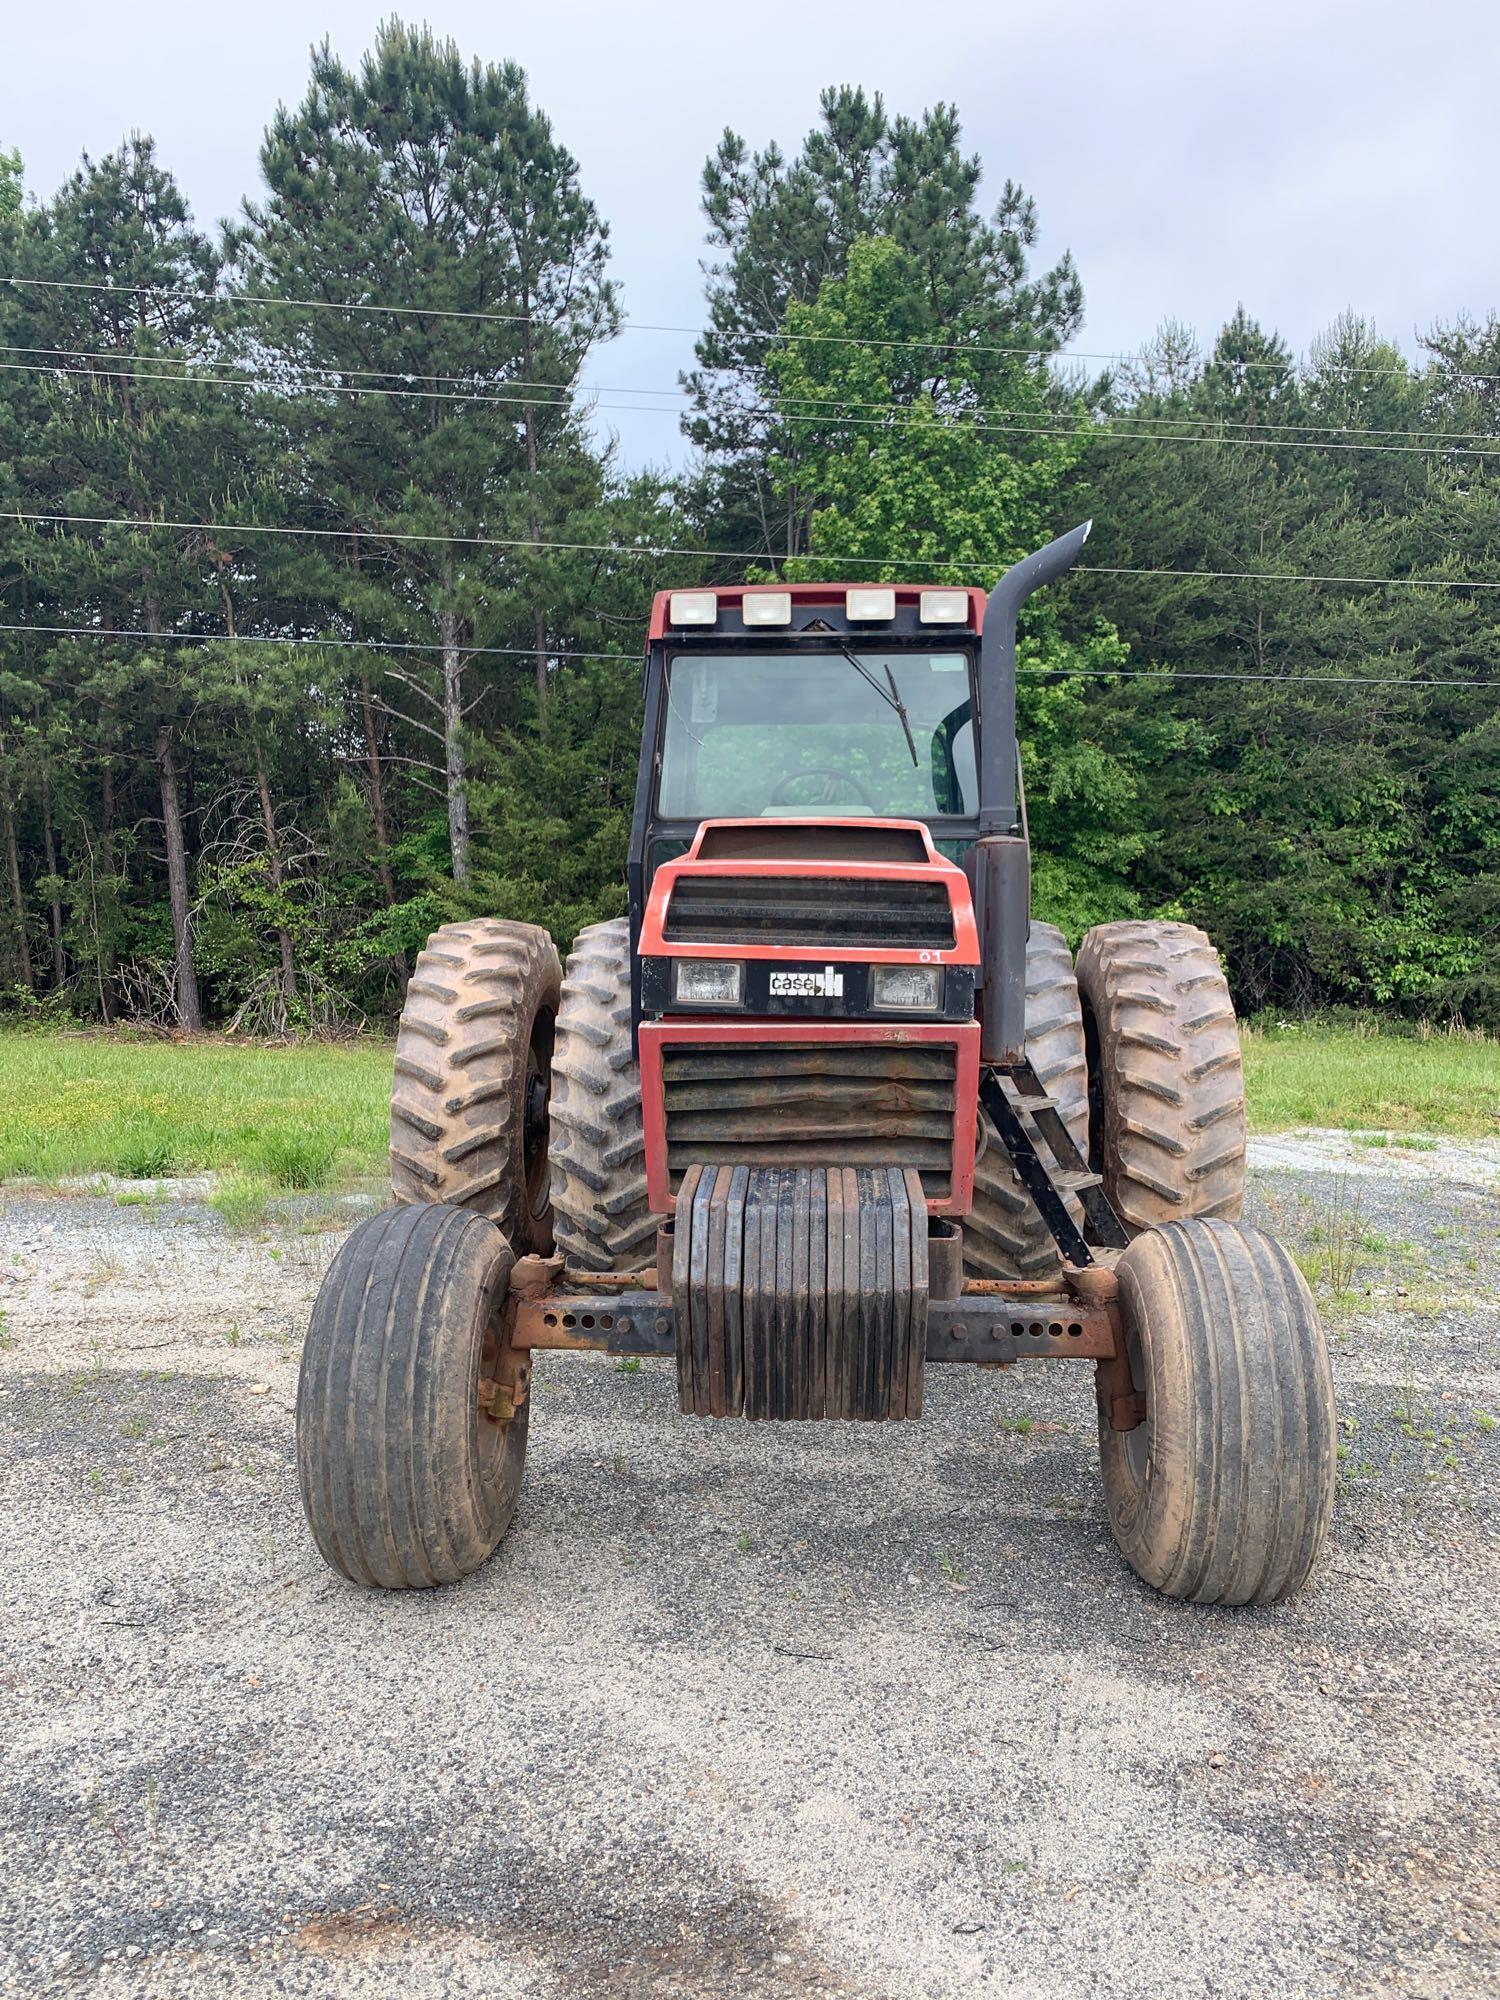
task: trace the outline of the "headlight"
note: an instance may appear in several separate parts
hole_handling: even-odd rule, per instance
[[[741,962],[723,959],[699,960],[683,958],[674,961],[674,996],[679,1002],[701,1005],[725,1006],[738,1004],[742,991],[743,966]]]
[[[872,1006],[879,1010],[937,1010],[940,1004],[942,975],[940,967],[904,965],[877,965],[872,970]]]

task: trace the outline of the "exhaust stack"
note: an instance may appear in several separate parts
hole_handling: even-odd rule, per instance
[[[981,1062],[997,1067],[1022,1061],[1025,1053],[1025,951],[1029,928],[1030,846],[1019,824],[1016,725],[1016,635],[1019,610],[1034,591],[1060,578],[1073,566],[1092,528],[1090,520],[1013,565],[996,584],[987,602],[979,665],[980,735],[978,839],[973,854],[972,881],[982,940]]]
[[[1088,521],[1019,561],[1003,575],[990,594],[986,608],[979,670],[982,722],[979,780],[979,835],[1011,832],[1017,826],[1016,737],[1016,634],[1019,609],[1036,590],[1057,580],[1073,566],[1091,531],[1092,521]]]

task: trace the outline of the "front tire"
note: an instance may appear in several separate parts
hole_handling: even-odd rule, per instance
[[[387,1210],[359,1225],[342,1244],[318,1292],[303,1353],[296,1408],[297,1457],[304,1509],[317,1546],[330,1567],[364,1587],[419,1588],[454,1581],[475,1569],[492,1553],[513,1517],[526,1454],[529,1402],[500,1422],[481,1403],[481,1389],[502,1374],[501,1317],[513,1255],[501,1232],[480,1216],[437,1203]],[[521,1390],[529,1380],[528,1356],[521,1356]]]
[[[1309,1289],[1285,1248],[1264,1233],[1225,1222],[1196,1220],[1149,1229],[1135,1239],[1118,1260],[1121,1312],[1135,1391],[1145,1398],[1145,1419],[1132,1431],[1115,1431],[1101,1397],[1099,1423],[1104,1494],[1116,1543],[1135,1573],[1164,1594],[1201,1603],[1274,1603],[1304,1584],[1326,1539],[1334,1492],[1338,1430],[1326,1346]]]

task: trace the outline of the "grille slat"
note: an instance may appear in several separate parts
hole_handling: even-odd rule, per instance
[[[908,1166],[919,1171],[929,1200],[947,1196],[951,1186],[953,1121],[956,1090],[956,1049],[951,1045],[908,1047],[864,1044],[671,1046],[662,1051],[669,1175],[674,1184],[691,1165]]]
[[[956,943],[952,909],[945,883],[851,877],[741,877],[687,875],[678,879],[672,888],[663,929],[664,940],[675,943],[780,944],[820,949],[951,949]]]
[[[779,1127],[809,1110],[826,1115],[884,1117],[896,1112],[915,1116],[928,1112],[952,1122],[953,1088],[944,1082],[918,1083],[862,1075],[856,1078],[815,1077],[781,1082],[772,1111]],[[763,1121],[766,1111],[764,1082],[738,1077],[698,1083],[675,1079],[671,1088],[674,1114],[710,1118],[728,1116],[741,1107],[751,1108]]]
[[[845,1139],[833,1161],[828,1144],[820,1141],[789,1142],[778,1139],[774,1144],[748,1142],[710,1150],[694,1144],[668,1148],[668,1168],[674,1190],[681,1175],[694,1165],[826,1166],[832,1164],[857,1167],[897,1164],[914,1168],[921,1174],[925,1193],[930,1200],[947,1195],[951,1170],[951,1142],[903,1141],[899,1161],[893,1161],[891,1142],[883,1139]]]
[[[821,1045],[794,1044],[774,1047],[775,1077],[781,1084],[804,1078],[849,1078],[872,1077],[896,1081],[953,1080],[954,1058],[951,1045],[901,1047],[876,1044],[832,1043]],[[685,1083],[699,1080],[744,1078],[752,1073],[750,1062],[766,1053],[766,1045],[736,1046],[725,1044],[700,1047],[672,1043],[663,1050],[663,1072],[667,1078]]]

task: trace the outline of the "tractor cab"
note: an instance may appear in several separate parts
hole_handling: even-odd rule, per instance
[[[637,920],[657,866],[684,853],[707,819],[922,821],[941,850],[957,859],[977,837],[978,650],[985,600],[979,591],[900,585],[861,586],[802,584],[665,592],[656,597],[648,642],[645,739],[632,840],[632,884]]]

